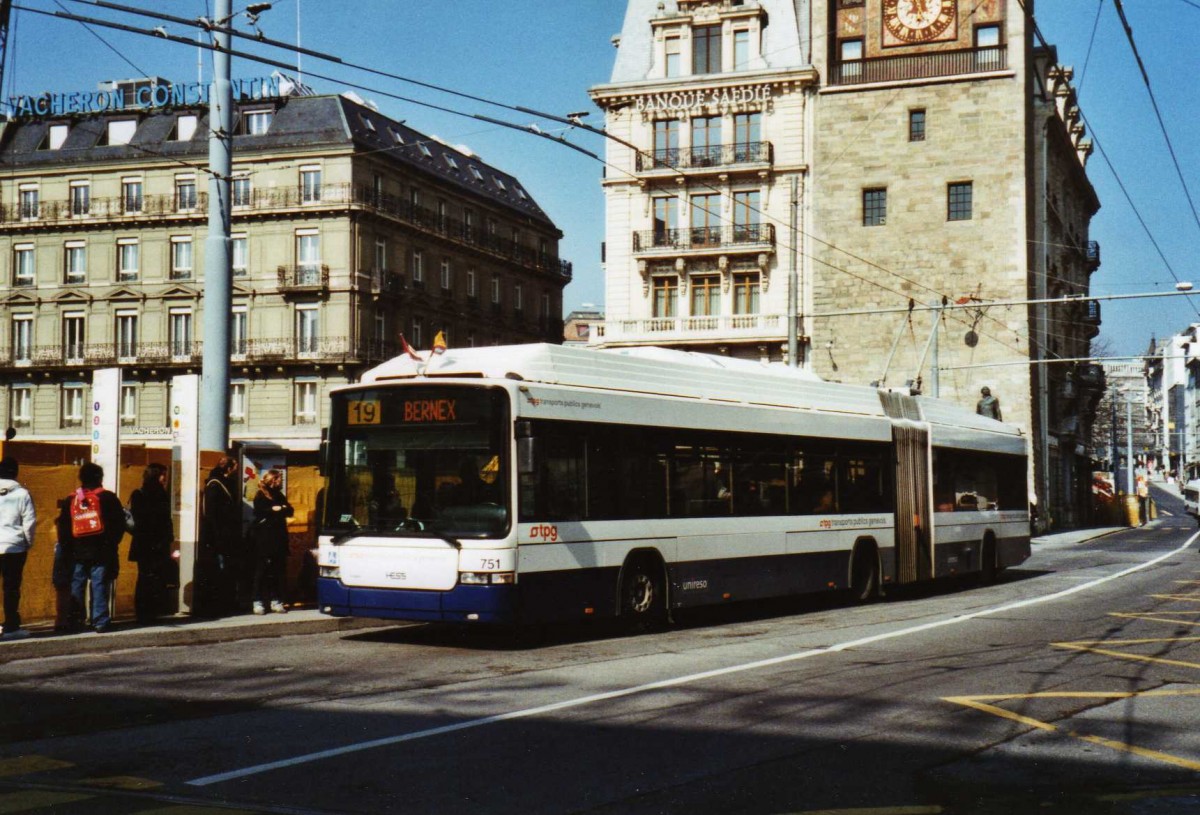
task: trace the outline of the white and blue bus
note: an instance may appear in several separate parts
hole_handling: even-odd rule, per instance
[[[325,614],[422,621],[525,623],[621,616],[642,622],[665,621],[674,609],[834,590],[868,601],[888,586],[974,572],[988,578],[1030,556],[1026,438],[1019,429],[940,401],[859,386],[826,383],[798,369],[658,348],[603,350],[538,344],[450,350],[422,361],[402,356],[368,371],[361,382],[334,391],[325,453],[327,484],[319,556],[319,606]]]

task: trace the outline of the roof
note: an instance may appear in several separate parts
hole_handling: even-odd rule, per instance
[[[611,79],[611,83],[636,82],[653,78],[654,34],[650,22],[661,16],[673,17],[679,15],[678,3],[674,0],[629,0]],[[773,70],[808,67],[802,44],[808,40],[808,0],[758,0],[757,6],[765,12],[770,23],[762,29],[762,47],[763,63],[760,68]]]
[[[357,147],[363,151],[386,156],[386,160],[462,190],[468,197],[487,200],[556,230],[556,226],[514,176],[384,115],[370,107],[340,95],[284,97],[278,100],[251,100],[237,103],[238,111],[261,109],[274,103],[274,114],[267,134],[233,136],[234,161],[249,154],[285,149],[318,149],[333,146]],[[79,168],[91,163],[135,163],[164,159],[178,159],[201,165],[207,163],[208,143],[204,135],[209,132],[207,107],[184,107],[171,109],[126,110],[92,114],[10,121],[4,124],[0,136],[0,160],[17,172],[35,172],[42,169]],[[129,144],[101,145],[109,121],[138,119],[137,129]],[[178,118],[185,114],[199,117],[194,137],[186,142],[170,140]],[[65,123],[71,126],[63,146],[55,150],[37,149],[45,142],[50,125]]]
[[[451,349],[438,356],[425,355],[420,362],[404,354],[365,372],[360,383],[365,384],[418,377],[481,377],[600,389],[622,392],[665,395],[742,404],[781,407],[890,419],[879,390],[874,387],[825,382],[809,371],[783,365],[655,347],[603,349],[545,344],[522,345]],[[984,431],[1017,438],[1022,433],[1018,427],[981,416],[953,403],[925,397],[914,398],[923,419],[933,425]]]

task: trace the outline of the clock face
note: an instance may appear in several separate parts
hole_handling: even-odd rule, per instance
[[[943,35],[956,21],[956,0],[884,0],[884,24],[888,32],[902,43],[917,43],[930,41]]]

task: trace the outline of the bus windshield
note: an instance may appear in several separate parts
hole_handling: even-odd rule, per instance
[[[326,529],[333,534],[365,533],[391,536],[498,537],[507,533],[510,521],[507,458],[509,424],[506,394],[502,389],[403,385],[334,394],[328,454],[328,486],[324,516]]]

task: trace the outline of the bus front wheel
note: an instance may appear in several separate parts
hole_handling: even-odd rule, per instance
[[[878,554],[872,545],[860,545],[854,550],[850,589],[851,598],[856,602],[871,602],[879,598],[880,592],[880,574]]]
[[[661,572],[647,558],[629,562],[623,571],[620,593],[620,616],[632,627],[643,630],[660,627],[666,622],[666,608],[664,584]]]

